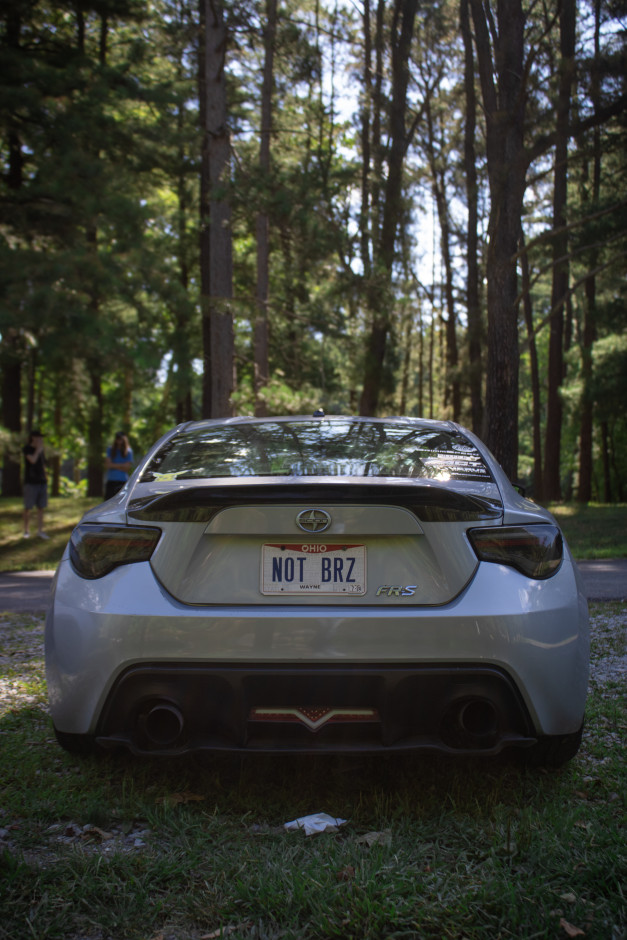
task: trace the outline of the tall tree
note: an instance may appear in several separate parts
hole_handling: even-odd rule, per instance
[[[536,337],[534,327],[531,283],[529,259],[525,246],[524,235],[521,231],[521,250],[520,254],[521,262],[522,300],[529,352],[532,404],[533,473],[533,494],[535,499],[540,502],[544,499],[543,482],[542,448],[541,425],[541,409],[540,380]]]
[[[442,148],[436,140],[436,132],[433,113],[432,90],[427,86],[425,93],[425,106],[427,130],[427,150],[433,196],[436,207],[440,231],[440,243],[444,280],[443,290],[446,313],[444,328],[446,354],[446,375],[444,401],[444,413],[450,415],[453,421],[459,422],[461,415],[461,386],[458,365],[457,322],[454,295],[453,264],[451,244],[451,226],[446,178],[440,152]]]
[[[220,0],[200,0],[202,22],[204,30],[204,55],[199,57],[199,74],[200,112],[203,135],[201,177],[201,307],[203,327],[203,351],[204,369],[203,392],[203,416],[208,417],[228,416],[232,413],[234,346],[232,299],[233,283],[231,208],[227,196],[231,155],[230,133],[228,123],[226,84],[226,57],[228,37],[224,6]]]
[[[460,0],[460,26],[464,50],[464,93],[465,103],[464,126],[464,172],[466,187],[467,217],[466,230],[466,296],[469,387],[471,402],[471,423],[473,431],[479,435],[482,431],[483,415],[482,366],[482,324],[480,303],[478,247],[478,198],[479,190],[475,141],[477,113],[475,82],[475,67],[469,13],[469,0]]]
[[[516,258],[528,161],[524,146],[525,94],[524,39],[525,19],[521,0],[497,0],[495,22],[489,0],[470,0],[475,30],[475,39],[486,126],[487,161],[490,195],[490,211],[488,227],[487,286],[488,339],[484,437],[509,476],[513,478],[517,475],[518,453],[518,406],[519,374],[517,280]]]
[[[596,338],[597,300],[596,269],[598,265],[599,249],[594,246],[589,254],[589,272],[585,280],[585,295],[581,344],[581,359],[582,389],[580,407],[579,448],[579,482],[577,497],[580,502],[587,503],[592,499],[593,451],[593,345]],[[592,134],[591,161],[585,155],[584,177],[591,176],[591,192],[588,198],[584,192],[584,200],[595,208],[599,205],[601,190],[601,131],[599,126],[594,126]],[[601,22],[601,0],[594,0],[594,50],[591,75],[590,92],[591,101],[594,112],[598,112],[600,105],[600,70],[601,48],[600,38]],[[591,173],[587,167],[592,162]]]
[[[268,319],[270,246],[269,239],[269,216],[265,207],[258,212],[256,222],[257,271],[256,300],[256,314],[254,322],[254,380],[255,414],[264,416],[267,412],[267,407],[261,393],[269,381]],[[277,0],[266,0],[266,17],[263,31],[264,37],[264,58],[261,100],[261,117],[259,155],[259,166],[261,178],[265,188],[269,182],[270,166],[270,153],[272,126],[272,104],[274,80],[274,54],[277,13]]]
[[[575,68],[575,44],[576,0],[562,0],[560,11],[560,41],[559,84],[556,113],[556,134],[553,191],[553,262],[548,374],[547,415],[545,435],[545,456],[543,490],[544,498],[557,502],[561,497],[560,463],[562,418],[561,388],[564,376],[564,311],[568,299],[569,277],[567,211],[568,173],[568,147],[570,136],[570,115],[571,93]]]
[[[404,162],[417,123],[408,123],[407,100],[409,77],[409,64],[418,0],[394,0],[390,33],[391,57],[391,94],[388,118],[389,140],[387,151],[387,173],[385,179],[380,229],[376,234],[371,279],[367,292],[370,327],[366,341],[363,386],[360,402],[360,413],[366,415],[376,414],[381,389],[386,346],[392,322],[392,298],[390,293],[393,268],[396,256],[397,234],[401,210]],[[382,36],[377,33],[377,43],[382,43]],[[373,208],[377,219],[376,203],[373,198]],[[378,17],[377,24],[379,30],[382,26]]]
[[[21,412],[21,382],[24,353],[19,331],[13,328],[4,331],[0,347],[0,367],[2,378],[2,425],[16,436],[22,431]],[[9,157],[6,178],[8,187],[15,199],[19,199],[22,187],[24,159],[16,114],[9,113],[7,131]],[[2,481],[2,496],[18,496],[21,492],[20,461],[17,457],[14,448],[10,448],[4,453]],[[21,54],[21,9],[16,5],[7,10],[5,34],[5,42],[8,54],[13,62],[19,61]],[[19,81],[19,74],[15,74],[10,77]]]

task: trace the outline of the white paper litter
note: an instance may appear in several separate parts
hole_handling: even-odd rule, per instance
[[[299,818],[290,822],[284,823],[284,828],[289,831],[304,829],[305,835],[307,836],[318,833],[327,832],[334,832],[338,831],[339,827],[345,824],[347,820],[333,817],[325,813],[318,813]]]

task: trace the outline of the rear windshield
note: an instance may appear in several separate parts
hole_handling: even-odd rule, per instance
[[[372,477],[429,478],[444,481],[491,481],[492,477],[478,450],[461,433],[424,426],[416,426],[356,419],[343,421],[319,419],[314,421],[265,422],[183,429],[163,446],[144,469],[140,478],[142,482],[210,478],[271,476]]]

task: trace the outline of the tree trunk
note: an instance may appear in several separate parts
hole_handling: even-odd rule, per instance
[[[524,82],[524,16],[521,0],[497,0],[498,35],[493,50],[490,37],[494,27],[481,0],[470,0],[475,28],[475,38],[486,124],[487,160],[490,194],[489,238],[487,261],[488,284],[487,291],[488,325],[487,373],[484,431],[486,441],[510,478],[516,478],[518,451],[518,398],[519,364],[517,310],[517,276],[516,259],[526,175],[526,157],[523,138],[525,91]]]
[[[477,161],[475,147],[476,117],[477,104],[476,99],[473,49],[469,18],[468,0],[460,0],[460,24],[464,47],[464,88],[466,105],[464,131],[464,164],[466,187],[467,210],[466,251],[467,273],[466,308],[467,318],[467,334],[469,365],[469,384],[471,403],[471,425],[474,433],[482,434],[483,412],[482,379],[483,375],[482,360],[482,333],[479,291],[478,238],[478,198]]]
[[[536,501],[540,502],[544,499],[543,486],[541,428],[541,398],[538,359],[533,320],[528,256],[525,250],[523,233],[521,231],[521,260],[523,307],[529,347],[532,395],[533,451],[534,470],[533,475],[533,495]]]
[[[370,263],[371,241],[370,235],[371,165],[371,114],[373,102],[372,65],[372,48],[370,6],[370,0],[364,0],[362,17],[364,37],[363,102],[361,113],[361,201],[360,224],[360,251],[364,280],[367,284],[370,275]]]
[[[595,276],[586,279],[585,290],[585,301],[581,348],[581,375],[582,391],[579,408],[580,419],[579,432],[579,480],[577,492],[577,500],[582,503],[588,503],[592,498],[592,480],[593,420],[592,379],[593,375],[592,356],[592,348],[596,333],[595,325],[596,321],[596,289]]]
[[[40,423],[35,417],[37,388],[37,349],[32,347],[28,349],[27,358],[27,382],[26,405],[26,426],[30,429]]]
[[[58,384],[55,384],[53,421],[54,433],[57,444],[62,440],[63,430],[61,399],[61,390]],[[57,446],[54,453],[50,459],[52,475],[51,488],[51,495],[58,498],[60,494],[61,460],[61,454]]]
[[[409,310],[406,315],[406,319],[403,328],[403,351],[402,362],[401,393],[399,407],[399,414],[404,415],[407,410],[407,404],[409,385],[410,369],[412,346],[412,331],[413,311]]]
[[[230,139],[227,121],[225,66],[227,37],[223,5],[217,0],[200,0],[204,15],[204,67],[200,82],[201,102],[200,110],[204,130],[201,175],[201,305],[203,321],[203,350],[204,368],[203,391],[203,416],[208,417],[226,416],[232,414],[233,368],[234,345],[232,303],[232,246],[231,211],[225,192],[230,164]]]
[[[435,339],[436,323],[435,310],[432,304],[432,312],[430,324],[429,347],[428,357],[429,363],[428,376],[429,374],[428,388],[429,410],[429,418],[433,420],[434,416],[435,382],[434,372],[435,366]]]
[[[91,399],[89,408],[87,454],[88,463],[87,472],[87,496],[102,499],[104,474],[103,467],[103,400],[100,367],[96,362],[88,363],[91,388]]]
[[[607,421],[602,421],[600,425],[602,452],[603,474],[604,490],[603,494],[604,502],[608,503],[612,503],[611,470],[611,466],[609,440],[609,430]]]
[[[209,138],[207,130],[207,104],[206,45],[205,41],[206,23],[206,0],[199,0],[199,10],[200,32],[198,47],[198,77],[199,121],[202,135],[199,189],[199,213],[200,219],[199,236],[200,293],[202,346],[203,352],[203,372],[201,417],[210,417],[212,408],[212,385],[211,381],[212,365],[210,319],[210,192],[209,169]]]
[[[568,234],[566,228],[569,122],[571,91],[574,69],[576,0],[563,0],[560,15],[560,79],[557,109],[553,209],[553,227],[556,232],[553,241],[553,266],[549,352],[544,478],[544,498],[550,501],[558,501],[561,497],[560,459],[561,447],[562,411],[561,387],[564,377],[564,307],[568,291],[569,271],[568,256]]]
[[[592,387],[593,373],[592,350],[596,335],[596,276],[590,273],[585,282],[585,296],[581,345],[581,372],[582,390],[580,408],[579,482],[577,497],[579,502],[588,503],[592,498],[593,442],[593,415],[594,407]],[[594,57],[591,85],[591,96],[594,109],[596,113],[600,105],[600,85],[599,80],[601,0],[595,0],[594,8],[595,14]],[[600,196],[601,178],[601,143],[600,128],[596,125],[593,131],[592,201],[594,208],[598,206]],[[588,266],[590,271],[594,271],[598,263],[598,249],[591,250]]]
[[[422,417],[424,412],[424,326],[422,312],[422,302],[419,296],[418,301],[418,394],[418,408],[417,412],[418,416]]]
[[[269,243],[269,221],[266,209],[258,212],[256,224],[257,260],[257,276],[256,315],[254,325],[254,380],[255,414],[262,417],[267,414],[266,404],[260,393],[269,383],[269,348],[268,325],[269,277],[270,248]],[[264,43],[265,51],[262,89],[259,164],[261,176],[265,183],[269,186],[271,136],[272,130],[272,111],[274,51],[277,15],[277,0],[266,0],[266,22],[264,32]]]
[[[187,155],[184,142],[185,120],[185,107],[181,102],[177,109],[177,130],[178,134],[176,191],[177,195],[177,262],[179,279],[185,298],[184,303],[175,303],[172,312],[175,325],[175,334],[172,339],[172,349],[173,359],[176,363],[175,408],[176,422],[180,423],[192,420],[192,357],[190,338],[190,315],[191,299],[188,303],[189,278],[188,223],[189,207],[187,161]],[[182,60],[176,63],[177,73],[177,81],[183,83],[185,79]]]
[[[3,330],[0,352],[0,365],[2,376],[2,423],[16,438],[22,431],[21,413],[21,379],[24,353],[19,335],[15,329]],[[10,121],[8,137],[9,161],[6,180],[9,188],[17,193],[22,188],[24,159],[21,140],[17,129]],[[21,468],[21,458],[10,449],[3,456],[2,496],[20,496],[22,491]],[[8,5],[6,13],[6,28],[5,39],[6,45],[17,52],[20,48],[21,22],[21,12],[18,5]]]
[[[398,224],[401,214],[402,179],[404,162],[411,135],[406,128],[407,93],[409,77],[409,59],[418,0],[395,0],[392,23],[392,84],[389,123],[390,139],[384,197],[383,216],[369,292],[368,305],[372,325],[366,343],[363,389],[360,404],[360,415],[374,415],[377,410],[382,382],[387,339],[391,325],[391,304],[390,290],[396,247]]]
[[[13,331],[9,331],[8,335],[3,338],[1,359],[2,373],[2,422],[4,427],[13,434],[14,439],[18,439],[22,429],[21,422],[21,379],[23,360],[23,355],[19,338]],[[3,456],[2,496],[20,496],[22,491],[21,468],[21,459],[18,455],[19,451],[16,446],[13,450],[7,450]]]
[[[426,111],[428,131],[427,148],[431,175],[432,191],[437,210],[440,233],[441,256],[444,268],[444,297],[447,314],[444,326],[446,371],[444,401],[445,412],[456,422],[460,421],[461,405],[461,390],[458,372],[458,355],[455,308],[453,286],[453,267],[451,254],[450,225],[445,176],[437,162],[431,104],[431,89],[426,92]]]

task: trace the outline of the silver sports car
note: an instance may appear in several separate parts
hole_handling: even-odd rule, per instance
[[[159,439],[119,494],[86,514],[74,531],[56,575],[46,626],[46,664],[51,713],[59,744],[74,753],[122,745],[136,754],[173,755],[191,751],[293,752],[390,752],[412,750],[491,755],[513,748],[528,761],[557,765],[576,755],[581,739],[588,678],[589,646],[588,611],[577,569],[552,515],[518,493],[482,442],[457,424],[409,418],[376,419],[317,415],[309,417],[239,418],[182,424]]]

